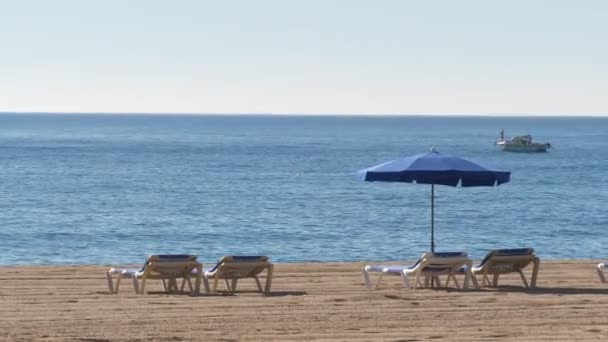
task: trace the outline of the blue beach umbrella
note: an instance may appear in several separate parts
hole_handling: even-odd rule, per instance
[[[403,182],[423,184],[431,184],[431,250],[433,253],[435,248],[434,237],[434,188],[436,184],[442,185],[467,187],[478,186],[496,186],[510,181],[510,172],[495,170],[462,158],[443,154],[431,149],[431,152],[405,157],[390,161],[358,171],[357,175],[362,180],[372,182],[376,181],[387,182]]]

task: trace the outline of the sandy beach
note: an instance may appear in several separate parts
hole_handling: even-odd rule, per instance
[[[474,290],[438,289],[405,290],[397,277],[389,277],[378,290],[368,290],[362,285],[361,268],[365,263],[336,263],[276,264],[272,295],[266,296],[256,293],[253,281],[242,281],[240,293],[195,296],[155,292],[145,295],[136,295],[127,280],[117,295],[109,294],[104,273],[108,266],[50,266],[0,267],[0,339],[7,341],[284,341],[292,340],[303,341],[403,341],[448,340],[452,341],[529,340],[608,340],[608,286],[600,283],[594,269],[596,261],[542,261],[536,290],[524,290],[517,274],[502,277],[499,288]],[[149,291],[161,291],[160,281],[151,281]]]

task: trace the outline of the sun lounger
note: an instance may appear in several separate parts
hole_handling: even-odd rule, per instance
[[[189,255],[151,255],[146,260],[144,266],[140,269],[111,268],[106,274],[110,293],[116,293],[118,292],[121,279],[131,279],[134,287],[135,293],[144,295],[146,282],[149,279],[161,279],[164,290],[170,292],[178,292],[177,278],[183,279],[180,290],[181,292],[187,282],[192,293],[199,293],[201,279],[202,265],[196,261],[197,256]],[[191,280],[193,276],[195,279],[195,285],[193,288]],[[113,276],[116,276],[116,285],[113,284]],[[139,280],[141,280],[141,288],[139,285]]]
[[[533,248],[518,248],[514,249],[499,249],[489,251],[479,265],[472,268],[472,272],[473,276],[482,275],[482,286],[497,286],[499,277],[502,274],[512,273],[516,272],[520,274],[522,280],[526,288],[531,287],[536,287],[536,283],[539,267],[540,259],[534,253]],[[533,265],[533,269],[530,284],[529,286],[523,271],[531,262]],[[493,280],[490,284],[489,275],[493,275]]]
[[[607,282],[606,278],[605,273],[608,273],[608,263],[599,263],[597,266],[597,270],[599,278],[602,283],[606,283]]]
[[[434,253],[428,252],[423,254],[412,266],[394,265],[366,265],[363,269],[363,275],[366,287],[372,289],[377,288],[381,280],[384,275],[396,275],[401,277],[404,287],[408,288],[412,288],[409,280],[413,277],[414,281],[413,286],[413,290],[422,286],[422,278],[424,278],[424,286],[428,287],[430,279],[438,286],[442,285],[438,276],[447,275],[445,286],[447,287],[452,279],[458,289],[460,287],[455,275],[461,274],[465,276],[463,287],[468,288],[470,279],[474,280],[474,286],[477,287],[476,281],[472,276],[470,272],[472,262],[464,252],[440,252]],[[373,286],[370,277],[370,273],[379,273],[378,278]]]
[[[226,288],[229,292],[235,292],[237,285],[239,279],[248,278],[253,278],[260,292],[267,294],[270,292],[274,265],[268,261],[268,256],[223,256],[215,266],[203,270],[203,280],[205,288],[207,292],[216,293],[219,279],[224,280]],[[263,288],[258,275],[266,270],[266,282]],[[209,281],[213,279],[213,286],[209,289]]]

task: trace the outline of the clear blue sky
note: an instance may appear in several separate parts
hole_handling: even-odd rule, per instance
[[[608,114],[608,1],[518,1],[439,1],[275,0],[210,1],[166,0],[105,0],[101,1],[59,0],[0,0],[0,111],[248,113],[359,113],[409,114],[414,113],[459,114]]]

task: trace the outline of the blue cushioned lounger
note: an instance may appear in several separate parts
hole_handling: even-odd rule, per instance
[[[110,293],[116,293],[118,292],[121,279],[132,279],[135,292],[139,294],[145,294],[146,279],[161,279],[164,291],[178,291],[177,278],[183,278],[181,289],[182,291],[186,282],[187,282],[191,291],[197,294],[200,290],[201,277],[196,273],[200,274],[202,270],[202,265],[196,261],[197,257],[193,255],[152,255],[147,258],[145,263],[141,269],[129,268],[112,268],[106,272],[107,281]],[[192,286],[191,279],[194,275],[195,279],[195,287]],[[116,285],[113,284],[113,276],[116,276]],[[138,280],[142,279],[141,288],[140,288]]]
[[[534,249],[530,248],[515,248],[511,249],[497,249],[489,251],[479,265],[472,268],[472,272],[473,276],[482,274],[482,286],[497,286],[499,277],[502,274],[514,273],[515,272],[520,274],[523,283],[526,288],[530,287],[535,288],[536,284],[540,260],[534,253]],[[533,269],[530,284],[529,286],[523,271],[531,262],[533,264]],[[493,281],[490,282],[488,275],[493,275]]]
[[[203,269],[202,278],[206,291],[213,293],[217,291],[218,283],[220,279],[224,280],[226,288],[229,292],[235,292],[239,279],[248,278],[254,278],[259,291],[266,294],[270,292],[272,280],[274,265],[268,261],[268,256],[237,256],[224,256],[212,267]],[[266,270],[266,282],[263,288],[258,275]],[[209,280],[213,280],[213,284],[210,289]]]

